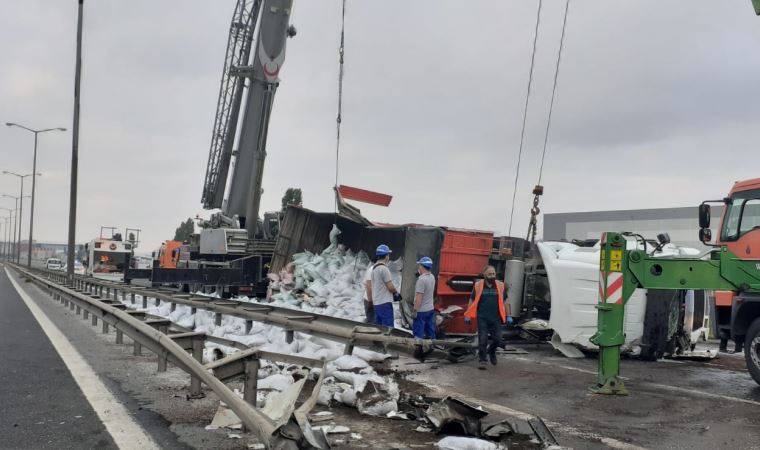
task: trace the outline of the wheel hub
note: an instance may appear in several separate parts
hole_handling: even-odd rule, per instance
[[[756,335],[750,344],[750,347],[748,348],[750,355],[752,361],[755,366],[756,367],[760,368],[760,335]]]

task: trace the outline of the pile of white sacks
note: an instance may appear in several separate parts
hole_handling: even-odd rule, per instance
[[[293,255],[293,261],[277,274],[269,274],[270,284],[269,301],[274,304],[315,313],[354,320],[364,320],[365,314],[363,301],[365,292],[364,279],[367,270],[372,263],[368,256],[362,251],[355,253],[338,242],[339,229],[334,225],[330,235],[330,246],[319,255],[307,251]],[[390,262],[389,267],[394,285],[400,288],[402,279],[403,260],[399,258]],[[395,304],[396,327],[401,327],[399,307]]]
[[[297,332],[292,343],[287,344],[284,329],[255,321],[250,332],[246,334],[244,319],[224,315],[220,326],[215,325],[213,313],[199,309],[194,315],[189,306],[177,305],[174,312],[166,301],[156,307],[151,300],[147,313],[167,318],[179,325],[210,335],[237,341],[263,350],[329,361],[325,368],[327,374],[317,402],[325,407],[336,401],[356,408],[363,414],[382,416],[397,410],[398,387],[392,378],[380,376],[368,363],[384,361],[388,355],[356,347],[351,356],[344,355],[344,344]],[[365,253],[354,254],[337,243],[338,231],[335,227],[331,235],[332,245],[321,254],[302,253],[294,256],[294,262],[284,273],[273,279],[274,290],[270,300],[274,303],[295,309],[357,320],[364,317],[363,300],[363,277],[370,262]],[[293,374],[303,370],[292,365],[263,361],[259,371],[258,406],[263,408],[272,392],[281,392],[294,382]],[[229,354],[237,350],[209,342],[204,350],[204,362],[212,361],[222,354]],[[400,282],[400,260],[393,265],[394,282]],[[137,296],[135,305],[125,302],[130,309],[142,305],[142,299]],[[242,297],[237,300],[266,303],[266,301]],[[317,369],[311,372],[315,378],[321,372]]]

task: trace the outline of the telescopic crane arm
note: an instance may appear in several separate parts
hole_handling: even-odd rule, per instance
[[[255,236],[262,189],[261,188],[266,150],[267,134],[275,92],[279,84],[279,73],[285,58],[286,39],[295,35],[295,28],[289,24],[293,0],[239,0],[231,29],[211,147],[202,201],[207,209],[222,207],[224,215],[231,217],[238,216],[250,239]],[[236,156],[226,206],[223,201],[232,156]],[[258,16],[257,39],[251,42]],[[242,103],[244,86],[247,87],[244,107]],[[238,128],[238,117],[242,108],[242,120]],[[249,62],[249,55],[254,45],[255,49]],[[231,151],[237,140],[237,152]]]

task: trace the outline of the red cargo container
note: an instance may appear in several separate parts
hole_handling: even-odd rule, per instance
[[[479,276],[481,271],[488,263],[493,243],[493,234],[489,232],[457,229],[445,229],[444,238],[440,253],[436,306],[438,310],[442,311],[452,306],[460,306],[462,310],[452,313],[453,318],[442,324],[443,331],[449,334],[471,334],[476,332],[476,324],[465,325],[463,314],[468,302],[474,280]]]

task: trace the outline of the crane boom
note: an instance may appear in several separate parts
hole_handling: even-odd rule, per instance
[[[231,73],[248,80],[248,89],[232,177],[226,207],[223,212],[229,217],[239,216],[241,227],[246,228],[249,239],[255,237],[261,194],[261,187],[266,149],[267,132],[275,93],[279,83],[279,73],[285,58],[286,38],[295,35],[295,29],[289,24],[292,0],[264,0],[260,8],[261,14],[255,50],[250,65],[236,67]]]
[[[235,74],[237,68],[248,64],[254,32],[262,0],[238,0],[231,23],[214,124],[202,197],[203,206],[207,209],[220,208],[222,205],[238,120],[244,89],[244,79]]]

